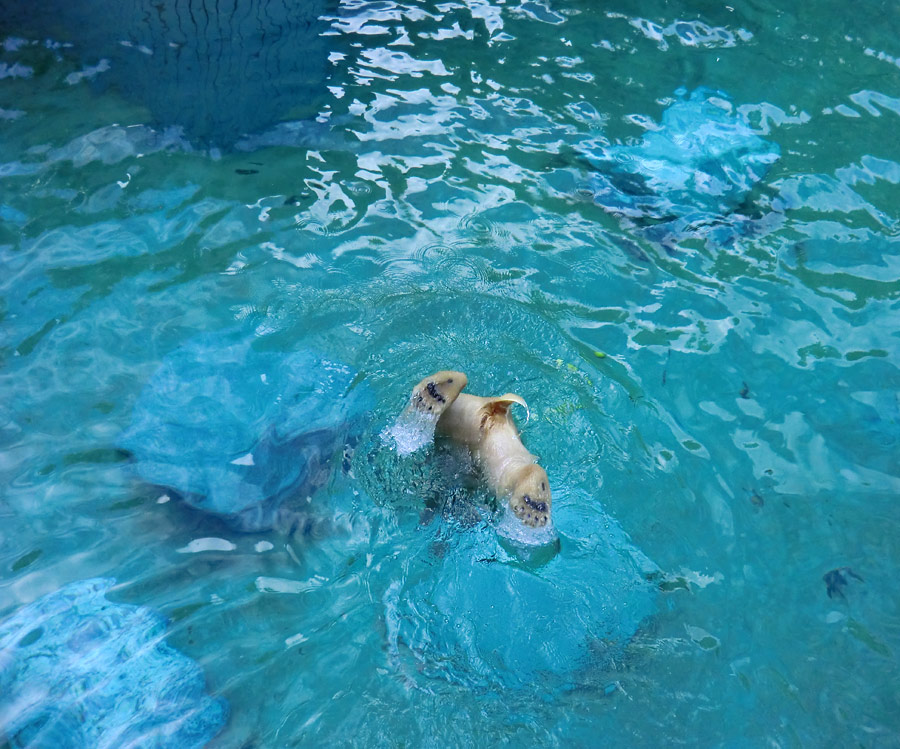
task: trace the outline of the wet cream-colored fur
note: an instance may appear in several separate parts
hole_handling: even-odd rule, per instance
[[[438,417],[437,430],[469,448],[489,487],[501,501],[508,501],[513,512],[524,524],[534,527],[547,525],[551,516],[552,497],[547,473],[536,462],[537,458],[525,448],[509,411],[512,404],[517,403],[527,408],[525,401],[519,395],[507,394],[497,397],[482,397],[461,393],[467,382],[466,374],[449,370],[438,372],[424,379],[413,388],[408,409],[429,413]]]

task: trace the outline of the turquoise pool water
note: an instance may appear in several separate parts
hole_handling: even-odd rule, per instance
[[[727,5],[459,0],[426,2],[358,1],[285,6],[160,3],[153,11],[55,7],[37,16],[21,3],[0,1],[0,622],[72,582],[113,577],[107,600],[150,608],[165,617],[165,641],[201,667],[208,695],[230,707],[210,746],[900,746],[900,611],[895,583],[900,566],[900,238],[900,16],[891,3],[823,4],[792,9],[767,2]],[[353,369],[374,402],[358,435],[294,524],[245,534],[143,481],[118,441],[158,368],[198,335],[232,331],[269,353],[317,350]],[[474,394],[518,392],[531,406],[522,437],[551,476],[560,551],[553,559],[522,562],[498,542],[483,490],[464,480],[460,457],[440,444],[401,459],[383,438],[419,378],[442,367],[465,370]],[[745,140],[746,153],[678,151],[710,131],[710,121]],[[714,107],[679,131],[675,107],[693,97]],[[726,193],[675,185],[686,174],[732,182]],[[0,694],[0,718],[9,731],[17,709]],[[0,687],[10,679],[11,649],[0,656]],[[762,166],[740,171],[752,151]],[[661,163],[670,181],[653,183]]]

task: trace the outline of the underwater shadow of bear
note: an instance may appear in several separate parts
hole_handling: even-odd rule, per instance
[[[338,453],[353,437],[371,406],[371,395],[352,369],[310,350],[286,353],[255,350],[251,340],[239,339],[229,332],[199,335],[168,355],[144,388],[134,407],[132,423],[118,439],[118,447],[133,455],[135,472],[147,483],[172,490],[189,506],[223,520],[234,530],[251,532],[267,530],[280,524],[295,502],[303,502],[330,479]]]
[[[658,588],[652,579],[660,570],[641,552],[633,546],[623,530],[585,493],[559,494],[555,520],[561,530],[560,551],[543,564],[531,564],[504,543],[488,521],[465,531],[456,545],[436,557],[433,543],[423,543],[403,578],[393,581],[384,596],[388,645],[393,664],[415,682],[420,674],[471,687],[525,689],[543,694],[596,683],[596,674],[617,664],[643,623],[656,612]],[[443,531],[436,528],[430,531],[436,539]]]

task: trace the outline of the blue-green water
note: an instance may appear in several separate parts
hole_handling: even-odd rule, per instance
[[[167,643],[201,664],[209,694],[228,700],[231,715],[211,746],[719,746],[900,746],[900,612],[895,580],[900,569],[900,336],[900,142],[900,16],[891,3],[716,6],[683,3],[491,2],[358,2],[293,8],[248,4],[246,11],[173,3],[145,12],[26,8],[2,1],[0,78],[0,618],[72,581],[112,576],[114,601],[151,607],[169,618]],[[271,352],[315,348],[359,371],[376,404],[349,460],[312,499],[305,529],[240,534],[142,482],[116,444],[143,389],[166,357],[198,334],[237,328]],[[533,571],[477,560],[494,538],[476,488],[460,484],[441,448],[401,461],[381,439],[420,376],[447,367],[465,370],[475,394],[518,392],[532,408],[522,436],[550,475],[562,547],[557,559]],[[624,217],[595,202],[592,153],[639,146],[681,95],[702,88],[724,92],[731,116],[779,153],[776,162],[721,214],[661,227],[658,216]],[[527,597],[541,583],[540,626],[560,628],[574,648],[585,627],[609,621],[635,636],[561,680],[452,653],[502,645],[467,636],[484,585]],[[644,611],[623,610],[643,574],[654,590]],[[449,497],[463,506],[422,523],[425,501]],[[829,594],[823,576],[841,567],[847,584]],[[526,622],[511,613],[508,639],[526,638]]]

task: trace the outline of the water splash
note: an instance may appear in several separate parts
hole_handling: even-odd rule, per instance
[[[507,551],[524,561],[534,561],[535,555],[542,551],[549,550],[551,554],[555,553],[559,546],[559,536],[552,520],[545,526],[537,528],[532,528],[525,525],[513,513],[508,504],[504,504],[503,509],[495,526],[499,541]]]
[[[385,444],[396,450],[400,456],[408,456],[429,444],[433,443],[438,417],[433,414],[425,413],[413,410],[406,410],[401,414],[393,425],[382,432],[382,439]]]

